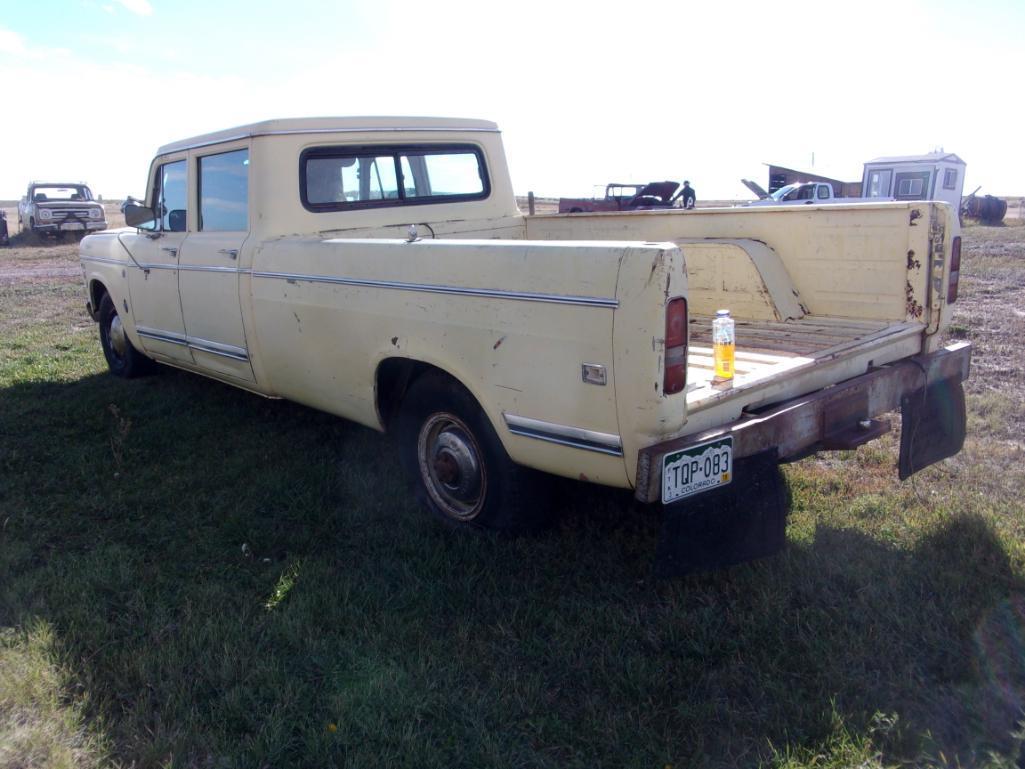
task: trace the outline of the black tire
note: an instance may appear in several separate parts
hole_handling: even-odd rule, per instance
[[[154,367],[154,363],[133,346],[124,331],[116,309],[109,295],[105,294],[100,304],[99,315],[99,329],[101,346],[109,368],[112,374],[125,378],[133,378],[150,373]]]
[[[512,463],[484,411],[465,388],[447,376],[429,373],[414,381],[402,403],[394,428],[402,463],[413,482],[418,499],[434,515],[450,526],[461,529],[484,529],[514,534],[526,533],[540,528],[548,520],[540,474]]]

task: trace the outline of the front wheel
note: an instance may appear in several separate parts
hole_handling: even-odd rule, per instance
[[[126,378],[134,378],[150,372],[154,364],[151,360],[134,348],[126,333],[121,320],[109,295],[104,295],[99,308],[99,327],[101,346],[110,370],[114,375]]]
[[[440,375],[426,374],[415,381],[404,400],[397,420],[396,429],[402,463],[413,481],[419,500],[435,515],[449,525],[459,528],[487,529],[510,533],[521,533],[537,529],[545,521],[546,513],[540,497],[537,474],[512,462],[483,411],[467,390],[453,380]]]

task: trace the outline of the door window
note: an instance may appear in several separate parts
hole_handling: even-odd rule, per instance
[[[182,160],[162,165],[160,175],[160,204],[157,208],[161,215],[161,230],[175,232],[184,232],[186,228],[187,196],[186,191],[186,161]]]
[[[243,232],[248,230],[248,171],[249,167],[248,148],[199,158],[199,230],[204,231],[218,231]]]

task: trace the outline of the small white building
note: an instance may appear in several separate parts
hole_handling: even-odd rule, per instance
[[[898,200],[940,200],[950,203],[957,211],[960,206],[963,189],[965,162],[953,153],[937,152],[929,154],[915,156],[881,157],[865,163],[862,184],[862,196],[867,197],[891,198]]]

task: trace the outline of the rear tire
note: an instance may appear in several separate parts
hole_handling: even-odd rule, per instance
[[[459,529],[484,529],[517,534],[537,530],[548,519],[537,473],[512,463],[487,417],[474,398],[464,387],[445,375],[428,373],[415,380],[402,403],[395,427],[402,464],[412,480],[419,501],[446,524]]]
[[[111,373],[122,378],[134,378],[151,372],[155,364],[133,346],[125,331],[115,307],[109,295],[105,294],[100,303],[99,316],[99,328],[101,345]]]

